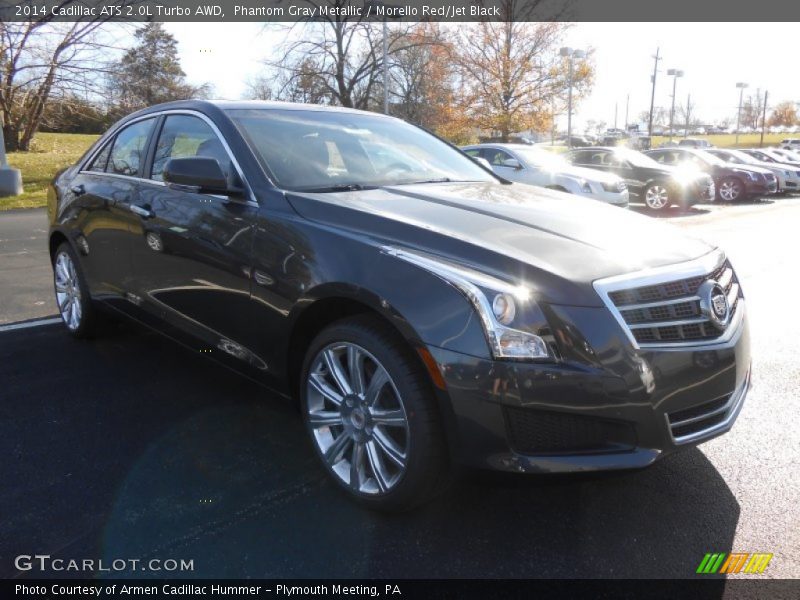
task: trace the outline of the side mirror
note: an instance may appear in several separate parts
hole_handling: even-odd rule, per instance
[[[239,194],[241,190],[231,189],[220,165],[217,159],[206,157],[171,158],[166,164],[163,173],[163,179],[170,187],[177,186],[188,188],[198,193]]]
[[[521,170],[522,166],[518,160],[511,158],[503,161],[502,165],[506,167],[508,167],[512,168],[516,170]]]

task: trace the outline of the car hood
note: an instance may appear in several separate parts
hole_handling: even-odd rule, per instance
[[[410,247],[460,260],[476,269],[489,264],[496,269],[520,269],[534,281],[552,276],[568,281],[585,290],[596,279],[690,260],[710,252],[713,248],[704,242],[688,237],[675,228],[639,214],[568,194],[519,184],[479,183],[441,183],[384,187],[370,190],[327,193],[287,192],[287,198],[296,211],[307,219],[364,235],[379,243]],[[584,303],[589,296],[596,302],[598,297],[593,292],[580,301],[562,297],[559,302]]]
[[[729,163],[724,167],[730,170],[737,171],[746,171],[758,173],[762,175],[771,174],[773,173],[769,168],[748,164],[731,164]]]

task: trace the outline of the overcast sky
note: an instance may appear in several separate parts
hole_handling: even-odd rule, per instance
[[[684,69],[685,76],[678,80],[677,99],[685,104],[687,94],[691,94],[695,112],[701,120],[714,121],[724,116],[735,117],[738,100],[737,81],[748,82],[754,92],[756,88],[769,89],[771,105],[784,100],[800,101],[800,74],[798,70],[798,28],[796,23],[583,23],[574,25],[567,35],[565,44],[578,48],[594,47],[595,51],[596,79],[592,94],[578,106],[575,119],[579,126],[588,119],[601,120],[613,127],[615,103],[618,103],[618,127],[624,124],[626,96],[630,94],[630,122],[649,107],[653,55],[659,46],[662,57],[656,95],[656,105],[669,107],[673,80],[665,75],[669,68]],[[178,38],[182,65],[192,83],[212,82],[219,98],[238,99],[244,94],[246,81],[260,73],[260,62],[282,38],[283,34],[268,31],[259,23],[167,23],[166,27]]]

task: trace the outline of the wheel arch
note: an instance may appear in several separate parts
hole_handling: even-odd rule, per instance
[[[334,284],[326,284],[315,288],[295,305],[295,309],[289,314],[289,322],[287,352],[287,379],[293,396],[297,397],[298,381],[306,348],[319,332],[332,323],[345,318],[364,314],[376,317],[391,327],[406,343],[413,350],[426,347],[420,337],[408,320],[386,302],[370,291],[362,289],[355,290],[350,286]]]
[[[65,242],[72,246],[68,236],[63,232],[59,230],[55,230],[50,233],[48,244],[50,260],[51,260],[51,265],[54,260],[56,251],[61,244]]]
[[[354,290],[351,286],[327,284],[316,289],[298,304],[290,318],[287,349],[286,376],[287,386],[291,396],[299,405],[302,366],[308,346],[317,334],[330,324],[345,318],[360,315],[370,315],[380,320],[404,340],[413,359],[426,374],[437,401],[437,406],[449,447],[454,450],[456,441],[456,420],[444,379],[433,357],[411,323],[387,302],[368,290]]]

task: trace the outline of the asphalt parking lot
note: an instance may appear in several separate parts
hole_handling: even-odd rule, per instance
[[[304,437],[298,413],[256,385],[154,334],[126,325],[98,342],[74,342],[56,325],[9,329],[7,325],[53,314],[44,211],[0,212],[0,457],[0,577],[25,576],[14,569],[13,558],[20,554],[46,554],[63,558],[169,558],[194,560],[194,572],[171,575],[198,577],[374,577],[397,578],[479,577],[486,578],[543,577],[692,577],[705,552],[767,552],[775,554],[763,577],[788,578],[800,575],[800,429],[797,404],[800,393],[800,320],[795,318],[800,254],[800,198],[777,199],[732,206],[705,206],[660,217],[727,249],[747,296],[753,347],[753,388],[736,425],[728,435],[668,457],[646,470],[598,475],[522,477],[469,472],[432,505],[400,516],[381,516],[355,507],[329,483]]]

